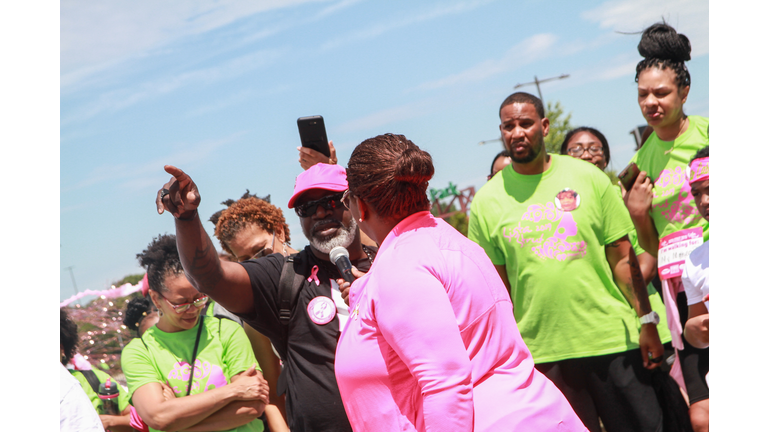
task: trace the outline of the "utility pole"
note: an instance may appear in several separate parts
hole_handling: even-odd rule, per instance
[[[534,76],[534,81],[532,82],[518,84],[513,88],[515,89],[519,88],[523,86],[535,84],[537,89],[538,95],[542,102],[546,110],[546,105],[543,98],[540,88],[540,84],[543,83],[556,80],[567,78],[569,77],[569,74],[562,74],[562,75],[541,80]]]
[[[75,266],[71,266],[64,268],[68,270],[69,270],[73,284],[76,294],[80,293],[79,292],[77,288],[74,275],[72,269]]]

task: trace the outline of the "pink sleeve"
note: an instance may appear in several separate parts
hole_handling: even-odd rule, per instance
[[[426,430],[441,431],[472,430],[474,413],[472,395],[471,364],[459,331],[457,320],[445,289],[441,282],[418,261],[424,261],[423,257],[409,257],[404,253],[401,257],[388,262],[387,270],[379,269],[380,273],[386,275],[378,284],[379,290],[375,304],[375,319],[383,336],[407,367],[420,386],[423,399],[423,417]]]
[[[131,404],[130,409],[130,426],[136,430],[142,432],[149,432],[149,428],[144,422],[138,414],[134,407]]]

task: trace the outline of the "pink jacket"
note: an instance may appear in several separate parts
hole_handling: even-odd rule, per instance
[[[560,391],[545,377],[535,370],[532,358],[517,329],[509,296],[501,279],[483,250],[442,220],[425,211],[408,216],[390,232],[380,247],[370,272],[353,283],[350,294],[350,317],[337,346],[335,369],[342,400],[353,429],[357,431],[453,431],[467,430],[582,431],[586,430]]]

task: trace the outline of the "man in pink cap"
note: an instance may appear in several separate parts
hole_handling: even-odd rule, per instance
[[[278,382],[278,394],[286,393],[286,409],[290,431],[351,431],[336,383],[334,367],[336,345],[349,314],[336,281],[342,277],[329,258],[329,251],[336,246],[346,247],[353,266],[365,273],[370,268],[377,249],[361,245],[359,228],[349,212],[341,202],[342,195],[348,188],[345,169],[341,166],[318,163],[299,175],[287,207],[294,208],[301,221],[302,229],[310,244],[297,254],[286,257],[278,253],[240,263],[221,261],[211,240],[205,232],[197,212],[200,196],[196,186],[189,176],[176,167],[166,165],[165,170],[174,177],[158,192],[156,200],[158,213],[169,212],[175,217],[177,246],[187,278],[198,290],[207,294],[217,302],[269,338],[283,361],[283,369]]]

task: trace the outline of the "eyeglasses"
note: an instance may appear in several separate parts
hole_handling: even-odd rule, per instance
[[[580,145],[567,149],[567,153],[572,156],[577,157],[581,156],[584,152],[585,149]],[[595,145],[586,148],[591,155],[595,156],[599,155],[603,155],[604,151],[603,147]]]
[[[299,217],[309,217],[315,214],[318,206],[322,206],[325,209],[330,211],[335,210],[340,203],[344,193],[338,193],[324,197],[318,200],[312,201],[299,205],[295,205],[295,211]]]
[[[244,261],[257,259],[267,255],[273,254],[274,248],[276,235],[275,234],[277,233],[273,233],[273,236],[271,246],[266,246],[260,250],[255,254],[249,258],[241,260],[239,260],[239,262],[243,262]]]
[[[185,303],[179,305],[175,305],[165,298],[162,294],[158,293],[174,310],[178,314],[186,312],[190,307],[194,305],[198,309],[203,307],[207,302],[209,298],[207,295],[205,295],[191,302]]]
[[[341,203],[348,209],[350,209],[350,203],[351,193],[349,189],[345,191],[344,192],[341,199]]]

